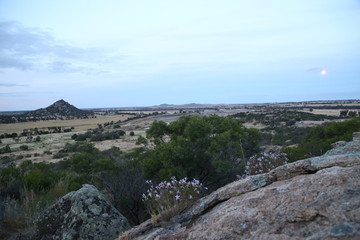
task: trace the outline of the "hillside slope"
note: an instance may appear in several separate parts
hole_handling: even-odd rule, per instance
[[[36,110],[27,112],[22,114],[8,115],[0,115],[0,123],[9,123],[24,122],[33,121],[54,120],[58,120],[79,119],[94,118],[95,116],[94,112],[90,111],[81,110],[61,99],[61,100],[57,101],[49,106],[45,108],[41,108]]]
[[[51,105],[46,108],[43,108],[23,114],[23,116],[29,117],[33,117],[37,118],[42,117],[68,117],[79,118],[91,116],[94,114],[93,112],[81,110],[61,99],[61,100],[57,101]]]
[[[360,134],[355,132],[353,140],[344,146],[333,149],[321,156],[307,159],[279,167],[268,173],[249,177],[229,184],[201,199],[188,211],[171,219],[166,225],[149,220],[125,233],[117,239],[239,239],[355,239],[360,239]]]

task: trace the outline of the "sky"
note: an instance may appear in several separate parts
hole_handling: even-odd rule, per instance
[[[32,110],[48,106],[61,98],[80,108],[148,106],[163,104],[186,104],[190,103],[213,104],[233,104],[325,100],[360,99],[360,0],[180,0],[47,0],[0,0],[0,111]]]

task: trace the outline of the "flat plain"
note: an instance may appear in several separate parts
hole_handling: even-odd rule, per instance
[[[145,136],[146,129],[148,129],[154,121],[159,120],[169,123],[176,120],[182,116],[190,115],[195,116],[207,116],[214,114],[221,116],[227,116],[239,113],[264,113],[271,114],[272,109],[284,109],[293,110],[315,114],[321,114],[335,117],[340,115],[340,111],[348,109],[360,112],[360,100],[342,103],[336,102],[293,103],[273,104],[212,105],[194,106],[172,106],[167,109],[162,107],[143,110],[144,109],[133,109],[127,112],[124,109],[120,116],[113,113],[117,110],[105,109],[97,113],[97,117],[89,119],[62,120],[50,121],[27,122],[7,124],[0,124],[0,135],[6,133],[15,133],[20,134],[26,129],[45,129],[53,127],[60,127],[64,129],[72,128],[72,132],[55,133],[40,135],[41,141],[28,141],[26,137],[10,138],[1,139],[0,148],[9,145],[11,149],[11,153],[0,154],[0,159],[5,159],[7,158],[16,159],[13,163],[18,164],[25,160],[31,160],[35,162],[55,162],[63,159],[52,157],[61,150],[68,143],[72,144],[76,142],[71,138],[75,134],[80,134],[90,130],[98,128],[100,125],[104,126],[110,122],[119,124],[121,130],[125,131],[127,135],[115,140],[108,140],[97,142],[91,142],[100,150],[105,150],[113,147],[117,147],[121,150],[127,152],[137,147],[136,141],[139,136]],[[243,123],[247,127],[261,129],[267,126],[255,121]],[[28,145],[28,151],[21,150],[21,145]],[[313,127],[324,122],[322,121],[313,121]],[[297,127],[309,126],[304,123],[298,122]],[[105,131],[114,131],[118,129],[104,127]],[[130,132],[134,132],[134,136],[130,136]],[[2,164],[0,160],[0,168]]]

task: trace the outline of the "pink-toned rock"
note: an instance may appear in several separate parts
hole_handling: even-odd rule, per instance
[[[148,221],[134,228],[122,235],[119,239],[209,239],[321,239],[360,239],[360,135],[354,134],[354,140],[341,147],[330,150],[322,156],[303,160],[277,168],[269,173],[249,177],[229,184],[201,199],[188,211],[171,219],[167,225],[163,226],[159,223]]]

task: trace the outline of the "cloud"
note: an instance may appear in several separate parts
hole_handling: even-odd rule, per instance
[[[50,51],[50,45],[53,40],[49,35],[36,29],[27,28],[14,21],[6,21],[2,20],[0,23],[0,51],[1,55],[0,62],[0,68],[13,68],[17,69],[26,70],[32,68],[35,62],[34,57],[43,55]]]
[[[53,72],[76,72],[80,70],[72,66],[72,64],[68,62],[60,61],[55,61],[51,63],[51,68]]]
[[[106,59],[106,54],[98,49],[85,49],[61,43],[48,33],[36,28],[26,27],[16,21],[0,20],[0,69],[15,69],[24,71],[27,70],[36,70],[60,73],[73,72],[80,72],[87,73],[100,72],[100,70],[93,69],[95,65],[94,61]]]

